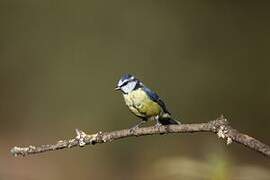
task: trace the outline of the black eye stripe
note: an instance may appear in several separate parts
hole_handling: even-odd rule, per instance
[[[122,87],[128,84],[128,81],[124,82],[121,86]]]

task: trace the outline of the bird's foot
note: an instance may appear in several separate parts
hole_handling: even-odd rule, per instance
[[[153,126],[156,128],[160,129],[160,128],[162,125],[159,120],[159,116],[155,116],[154,118],[156,122],[157,123]]]
[[[154,127],[159,129],[162,125],[163,126],[160,122],[156,121],[158,122],[154,125]]]
[[[159,122],[157,120],[157,123],[153,126],[156,128],[160,131],[160,129],[163,125]],[[160,135],[166,134],[164,133],[160,133]]]
[[[132,127],[129,129],[130,134],[131,133],[134,134],[135,133],[138,128],[139,130],[139,126],[137,125]]]
[[[145,121],[141,121],[141,122],[137,124],[129,129],[129,132],[134,134],[136,130],[140,128],[140,124],[141,125],[145,123]]]

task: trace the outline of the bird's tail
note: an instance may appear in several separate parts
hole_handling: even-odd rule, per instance
[[[158,121],[163,125],[177,125],[182,124],[180,122],[170,117],[172,116],[166,114],[164,115],[161,117],[160,117]]]

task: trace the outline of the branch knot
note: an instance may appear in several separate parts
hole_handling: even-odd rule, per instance
[[[229,129],[228,126],[222,125],[219,127],[217,134],[218,136],[218,138],[226,139],[226,144],[228,145],[232,143],[232,139],[228,136]]]
[[[81,146],[82,148],[85,144],[86,145],[85,139],[87,135],[85,135],[87,134],[82,131],[78,129],[74,130],[76,131],[76,135],[78,135],[74,138],[78,140],[80,148]]]

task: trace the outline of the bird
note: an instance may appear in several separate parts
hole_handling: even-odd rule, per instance
[[[158,95],[158,94],[153,91],[143,84],[143,82],[138,79],[134,76],[130,74],[123,74],[117,84],[115,91],[121,91],[124,98],[126,104],[130,111],[142,120],[137,124],[130,129],[134,130],[149,120],[155,120],[157,125],[154,125],[159,127],[163,125],[182,124],[178,121],[173,119],[165,104],[162,100]]]

